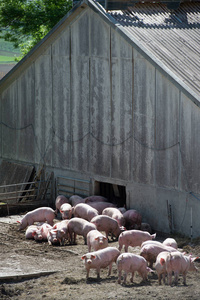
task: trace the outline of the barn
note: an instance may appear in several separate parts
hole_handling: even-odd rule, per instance
[[[137,209],[143,215],[143,222],[147,222],[156,230],[168,233],[177,232],[193,237],[200,236],[199,222],[200,208],[200,125],[200,6],[200,2],[182,1],[171,7],[169,1],[135,3],[136,1],[107,1],[107,6],[92,0],[81,0],[72,9],[0,82],[0,162],[4,161],[15,162],[26,165],[34,165],[37,170],[43,164],[48,171],[53,172],[56,180],[57,193],[68,193],[106,196],[120,206]]]

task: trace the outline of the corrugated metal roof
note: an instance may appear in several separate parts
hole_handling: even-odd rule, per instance
[[[123,11],[111,11],[109,13],[131,39],[139,42],[147,51],[152,53],[157,59],[166,65],[175,75],[195,92],[199,94],[200,92],[200,3],[182,3],[178,9],[173,11],[168,9],[166,5],[162,4],[146,4],[138,4]]]

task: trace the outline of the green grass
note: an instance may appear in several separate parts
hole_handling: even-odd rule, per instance
[[[16,63],[15,58],[15,56],[6,56],[0,55],[0,64],[12,63]]]

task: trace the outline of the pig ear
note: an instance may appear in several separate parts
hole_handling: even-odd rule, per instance
[[[83,260],[85,259],[86,255],[84,255],[80,258]]]
[[[32,233],[33,238],[36,234],[35,230],[33,233],[32,231]]]
[[[60,210],[60,213],[63,213],[63,210]]]
[[[21,223],[18,219],[17,222],[17,223]]]
[[[91,255],[91,256],[94,260],[96,257],[96,255]]]
[[[104,236],[103,239],[106,240],[108,239]]]
[[[97,237],[93,240],[98,240],[98,237]]]

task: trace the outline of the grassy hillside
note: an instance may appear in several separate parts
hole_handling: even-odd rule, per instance
[[[12,43],[6,41],[2,39],[0,39],[0,65],[2,64],[6,64],[6,63],[10,64],[11,63],[15,63],[15,57],[20,55],[20,51],[19,49],[15,49]]]

